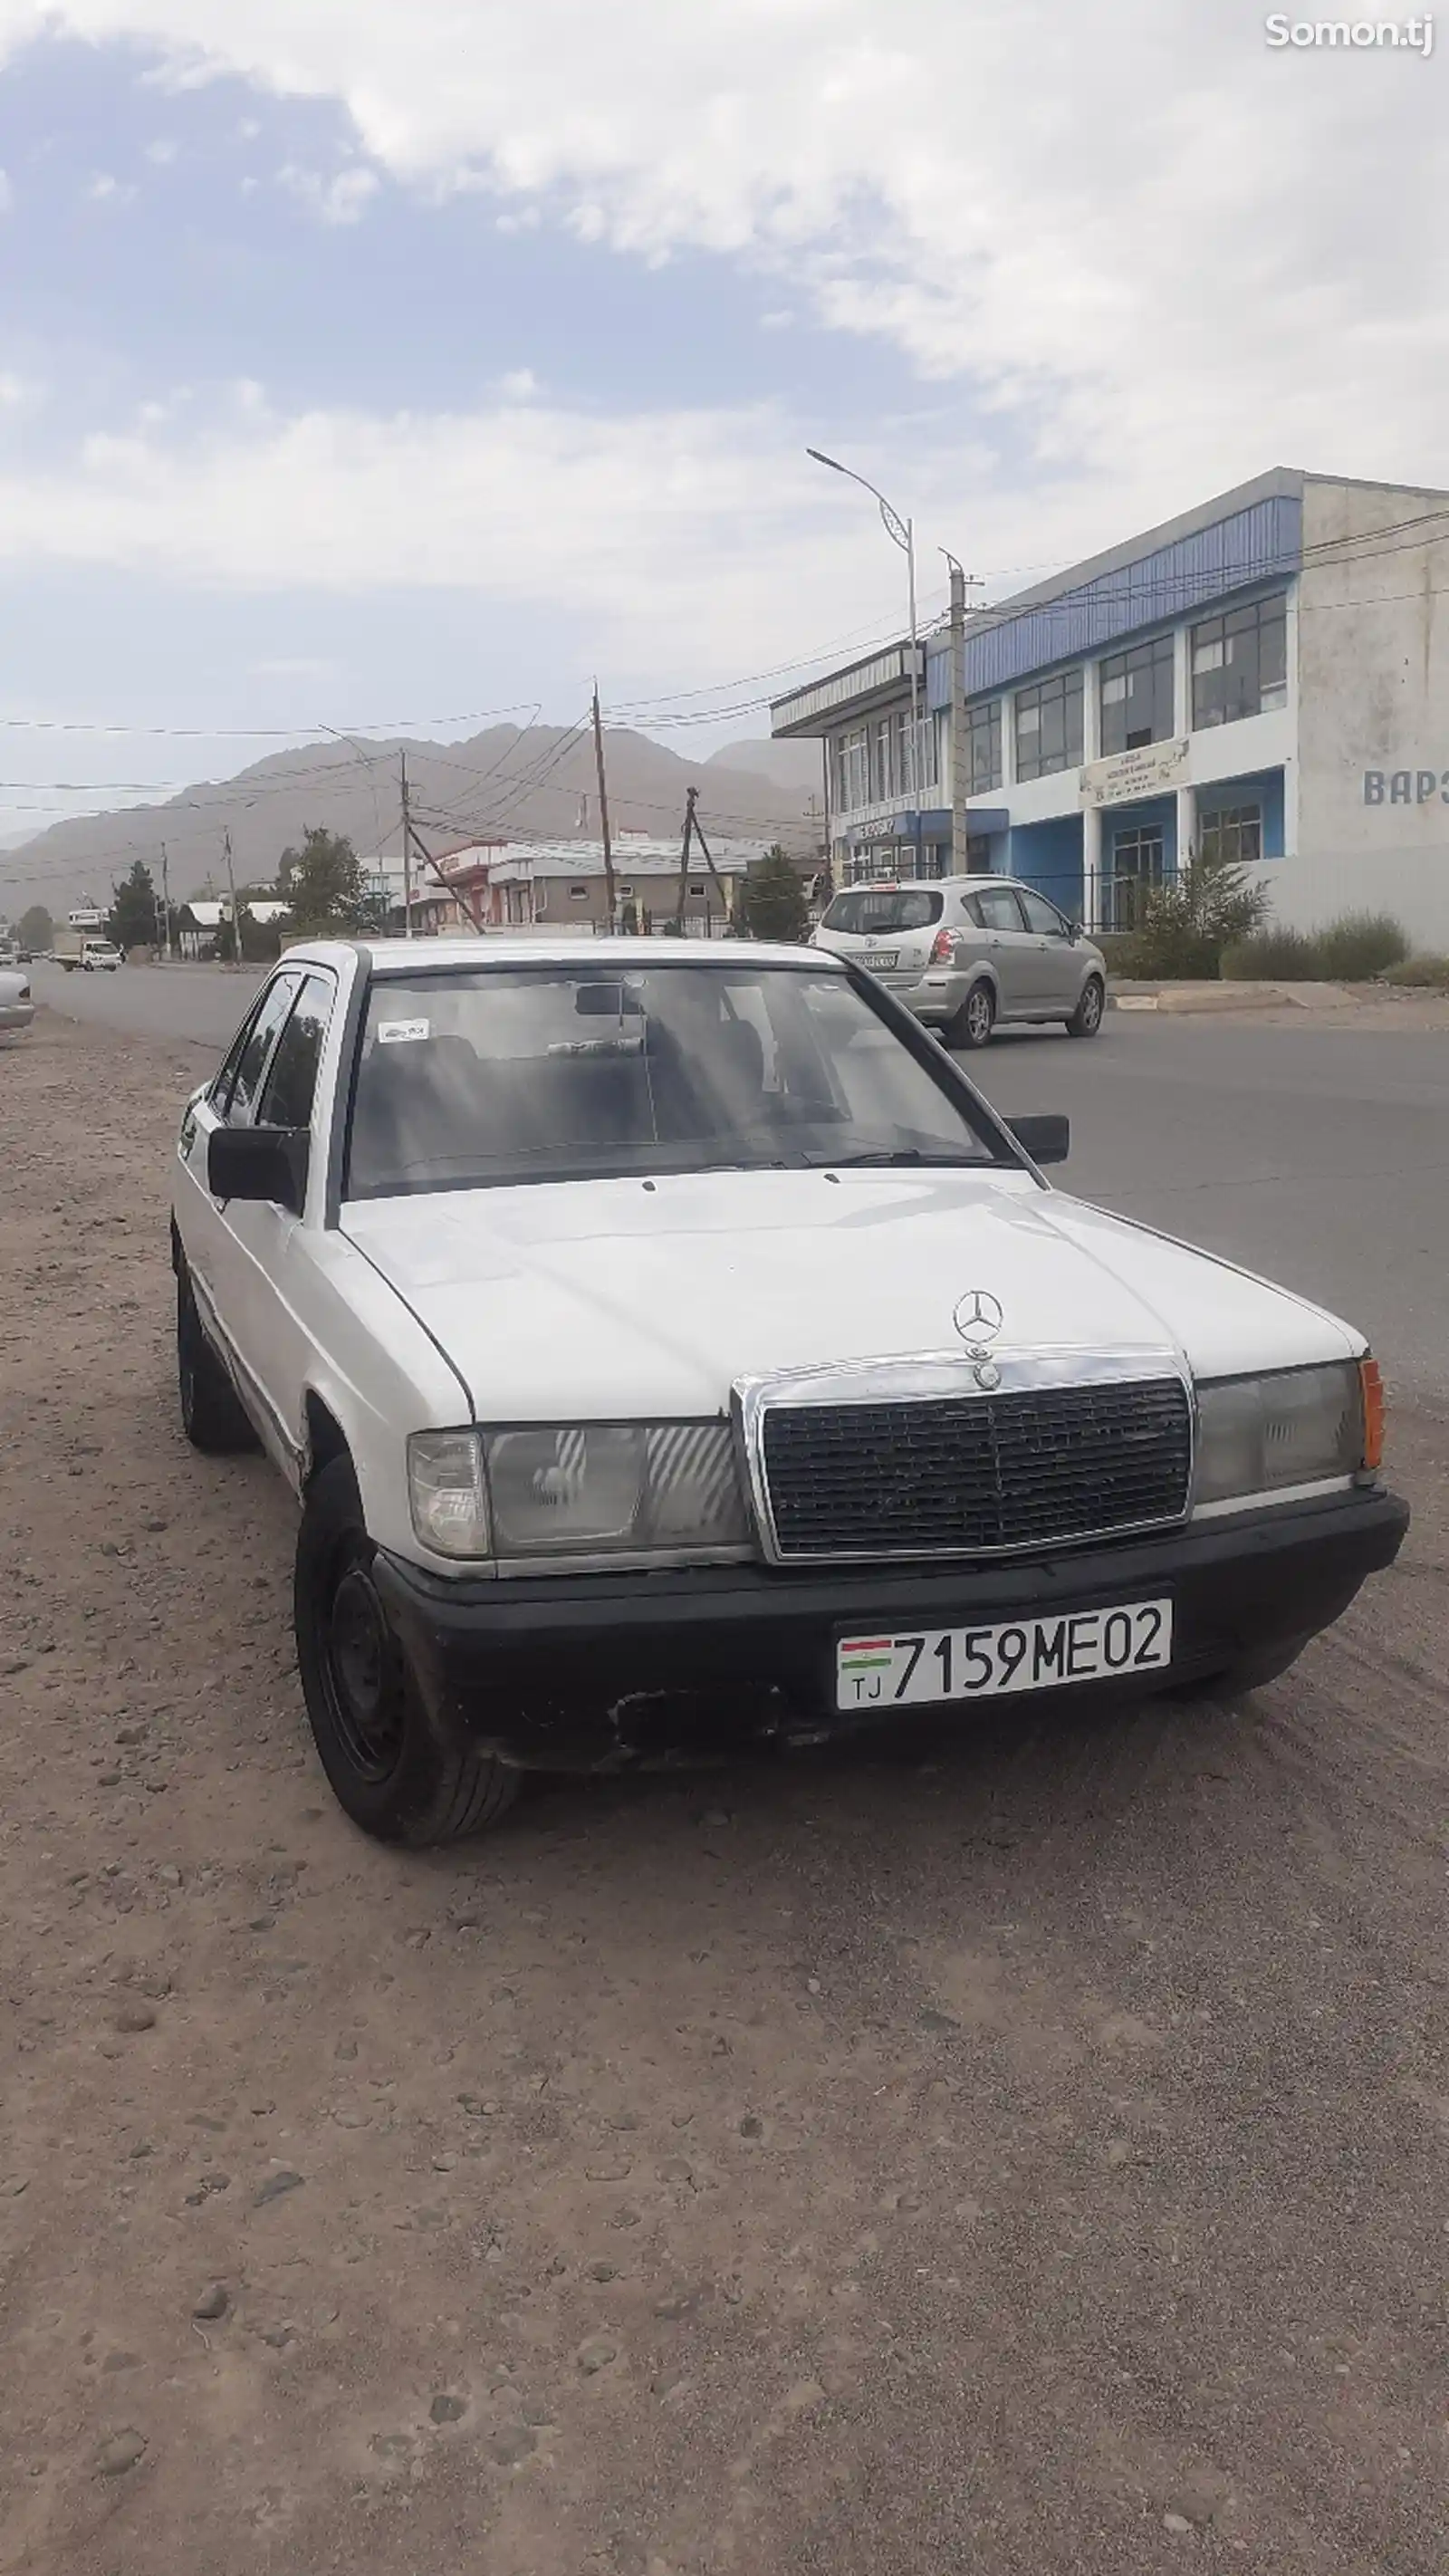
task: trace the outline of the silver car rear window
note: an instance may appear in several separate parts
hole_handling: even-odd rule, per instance
[[[924,929],[940,921],[944,899],[939,889],[913,885],[887,888],[854,888],[838,894],[826,912],[821,926],[828,930],[869,937]]]

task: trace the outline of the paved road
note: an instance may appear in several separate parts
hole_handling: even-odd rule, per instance
[[[1344,1312],[1371,1334],[1401,1392],[1421,1402],[1449,1403],[1449,1033],[1377,1030],[1360,1025],[1263,1026],[1244,1019],[1172,1020],[1114,1014],[1093,1046],[1073,1045],[1057,1032],[1007,1034],[969,1067],[1004,1113],[1065,1109],[1073,1117],[1074,1151],[1062,1183],[1087,1197],[1232,1257]],[[139,1033],[224,1045],[238,1022],[256,974],[204,969],[132,969],[100,978],[36,969],[36,996],[79,1018],[96,1019]]]

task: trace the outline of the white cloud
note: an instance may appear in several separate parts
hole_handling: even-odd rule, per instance
[[[760,317],[760,327],[765,330],[775,332],[789,330],[795,326],[796,318],[795,313],[787,308],[766,311]]]
[[[500,381],[500,390],[506,400],[516,402],[527,401],[538,392],[538,382],[532,370],[525,367],[506,372]]]
[[[146,147],[145,158],[152,166],[165,167],[174,164],[179,157],[179,146],[173,138],[157,138]]]
[[[545,211],[581,236],[645,258],[709,249],[771,272],[836,328],[888,342],[927,376],[966,378],[1051,476],[1079,477],[1100,535],[1270,458],[1432,471],[1449,387],[1449,320],[1436,287],[1446,148],[1437,53],[1270,53],[1259,14],[1205,0],[784,0],[624,0],[585,10],[574,0],[407,0],[51,0],[43,20],[93,40],[121,36],[164,48],[177,80],[229,71],[281,95],[341,101],[372,168],[302,183],[326,221],[353,219],[380,169],[429,189],[471,185],[495,192],[505,223]],[[0,53],[37,31],[37,0],[0,0]]]
[[[8,212],[13,203],[13,188],[7,173],[0,167],[0,213]]]
[[[119,206],[129,203],[135,199],[137,191],[134,185],[120,181],[114,174],[101,172],[94,175],[88,184],[85,193],[87,200],[92,203]]]
[[[461,589],[504,610],[541,605],[556,612],[582,657],[658,675],[729,673],[902,615],[903,583],[870,515],[824,509],[794,421],[767,407],[609,419],[529,403],[436,418],[319,411],[283,420],[257,398],[198,433],[143,425],[128,436],[92,435],[65,468],[0,470],[0,565],[83,564],[232,592],[313,589],[363,596],[396,589]]]
[[[354,164],[330,176],[290,164],[278,172],[279,183],[302,201],[325,224],[339,226],[358,222],[368,201],[377,194],[382,182],[376,172],[363,164]]]

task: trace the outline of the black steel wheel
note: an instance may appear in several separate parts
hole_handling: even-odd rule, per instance
[[[504,1815],[518,1791],[521,1776],[459,1727],[433,1717],[392,1628],[373,1576],[374,1553],[351,1460],[342,1455],[323,1467],[309,1484],[298,1537],[294,1578],[294,1628],[305,1704],[320,1758],[338,1801],[357,1826],[379,1840],[413,1846],[447,1843],[480,1832]]]

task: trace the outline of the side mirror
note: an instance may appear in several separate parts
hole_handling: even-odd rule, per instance
[[[1075,945],[1079,942],[1083,934],[1083,926],[1078,920],[1071,920],[1068,925],[1068,938],[1070,944]]]
[[[310,1143],[308,1131],[263,1127],[237,1128],[217,1127],[208,1140],[207,1187],[214,1199],[275,1203],[294,1215],[301,1215],[305,1199]]]
[[[1017,1142],[1038,1166],[1063,1163],[1068,1159],[1070,1150],[1070,1120],[1066,1115],[1046,1114],[1006,1120],[1007,1127]]]

